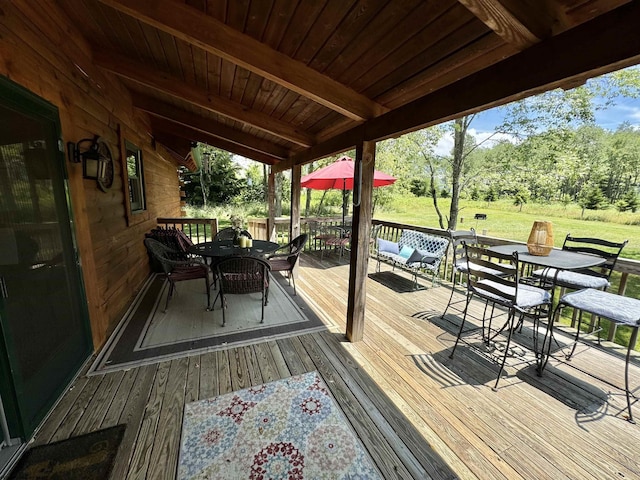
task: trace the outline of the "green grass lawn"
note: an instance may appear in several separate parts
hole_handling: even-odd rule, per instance
[[[614,241],[630,240],[621,256],[640,260],[640,214],[620,213],[614,210],[594,211],[585,211],[585,219],[581,219],[581,210],[578,206],[548,205],[532,204],[524,206],[522,210],[507,201],[491,202],[465,200],[461,204],[461,211],[458,222],[458,229],[468,229],[472,227],[481,235],[486,229],[486,235],[526,242],[534,220],[545,220],[553,223],[555,245],[560,248],[568,232],[575,236],[582,236],[604,238]],[[377,219],[438,228],[438,218],[430,198],[411,198],[397,199],[383,209],[378,209],[373,216]],[[443,215],[448,214],[450,199],[439,199],[439,206]],[[475,213],[485,213],[488,220],[474,220]]]

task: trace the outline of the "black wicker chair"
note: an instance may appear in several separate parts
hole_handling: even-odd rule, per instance
[[[165,277],[169,284],[169,289],[165,305],[164,312],[166,312],[170,301],[176,288],[176,282],[201,278],[205,279],[207,298],[207,309],[210,302],[210,268],[199,259],[179,260],[174,260],[179,253],[159,241],[152,238],[147,238],[143,241],[151,257],[155,259],[161,266]]]
[[[225,312],[227,304],[225,296],[229,294],[239,294],[262,293],[261,304],[261,323],[264,323],[264,308],[268,302],[269,273],[270,269],[269,263],[262,259],[254,257],[248,257],[235,256],[225,258],[216,264],[216,273],[220,287],[217,295],[210,309],[212,310],[215,305],[217,298],[220,297],[221,301],[223,316],[222,326],[226,325],[226,317]]]
[[[273,255],[269,256],[268,261],[272,272],[276,271],[287,272],[287,276],[290,284],[293,283],[294,295],[297,295],[295,283],[295,278],[293,275],[293,271],[301,252],[307,241],[308,235],[306,234],[301,234],[286,245],[279,248]]]

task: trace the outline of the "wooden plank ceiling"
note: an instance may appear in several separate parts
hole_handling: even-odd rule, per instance
[[[185,152],[192,141],[200,141],[273,166],[277,171],[350,148],[360,141],[386,138],[480,110],[556,86],[575,85],[588,77],[640,62],[640,41],[636,26],[640,24],[640,5],[624,0],[156,0],[58,0],[92,45],[95,64],[121,77],[131,91],[135,107],[151,115],[152,135],[172,152]]]

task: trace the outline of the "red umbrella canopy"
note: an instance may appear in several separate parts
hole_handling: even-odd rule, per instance
[[[353,158],[343,156],[332,164],[317,170],[301,178],[301,187],[320,190],[335,189],[353,190],[354,164]],[[374,187],[386,186],[394,183],[397,178],[376,170],[374,173]]]

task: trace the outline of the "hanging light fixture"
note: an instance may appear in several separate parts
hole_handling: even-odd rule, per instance
[[[531,255],[540,256],[548,256],[553,248],[554,242],[553,229],[552,222],[546,221],[535,221],[532,227],[527,243],[527,249]]]

